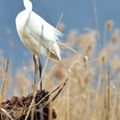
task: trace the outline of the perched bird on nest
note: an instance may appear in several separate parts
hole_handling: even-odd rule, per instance
[[[39,15],[32,11],[32,5],[31,1],[27,0],[23,0],[24,5],[25,9],[17,15],[16,20],[16,25],[17,31],[21,40],[26,47],[27,48],[28,48],[33,55],[34,62],[35,66],[35,74],[34,85],[36,84],[36,80],[38,72],[39,70],[39,74],[41,78],[42,68],[42,66],[40,62],[40,55],[45,55],[55,60],[61,60],[60,51],[59,47],[58,46],[56,41],[60,39],[58,38],[62,36],[62,33],[58,31],[58,30],[48,23],[42,18]],[[42,90],[42,82],[40,82],[40,86]]]

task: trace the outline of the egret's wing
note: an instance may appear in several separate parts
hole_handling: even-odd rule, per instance
[[[60,38],[63,34],[51,25],[48,23],[42,18],[38,15],[36,13],[32,12],[31,17],[30,21],[31,19],[31,24],[35,25],[33,26],[35,30],[36,29],[35,31],[38,32],[39,36],[42,36],[44,39],[52,41],[59,40],[59,36]]]
[[[24,31],[29,31],[29,32],[31,35],[32,38],[33,36],[35,41],[40,43],[40,45],[41,45],[47,49],[48,51],[49,53],[49,51],[56,55],[59,59],[60,57],[60,53],[59,48],[57,44],[56,40],[59,40],[59,36],[60,38],[63,34],[60,32],[58,30],[48,23],[42,18],[38,15],[36,13],[33,12],[32,11],[31,16],[27,24],[26,25],[26,30]]]

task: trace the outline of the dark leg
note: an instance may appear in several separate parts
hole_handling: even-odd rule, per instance
[[[35,55],[33,53],[33,58],[35,70],[34,83],[34,87],[33,85],[34,89],[35,90],[36,90],[37,84],[38,73],[38,69],[37,62]]]
[[[40,88],[42,91],[42,81],[41,77],[42,73],[42,65],[41,64],[40,57],[38,55],[39,67],[39,71],[40,83]]]

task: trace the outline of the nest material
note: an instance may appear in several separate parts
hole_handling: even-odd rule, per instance
[[[68,77],[66,80],[62,82],[59,86],[50,92],[43,90],[39,90],[36,92],[30,94],[26,97],[21,97],[21,98],[14,96],[10,99],[0,104],[0,120],[49,120],[49,118],[52,119],[56,119],[57,116],[55,110],[51,108],[50,107],[50,103],[54,101],[61,92],[66,84],[68,80]]]
[[[15,96],[8,100],[4,102],[0,105],[0,120],[25,120],[26,116],[27,115],[31,104],[33,99],[34,99],[34,111],[33,113],[33,109],[31,109],[29,114],[27,118],[27,120],[33,120],[31,119],[38,120],[49,120],[49,116],[50,110],[49,104],[46,104],[45,106],[46,101],[47,103],[49,99],[49,92],[44,90],[40,90],[36,92],[35,98],[33,93],[28,95],[27,97],[23,97],[19,98]],[[51,115],[54,120],[56,118],[56,114],[54,109],[52,109],[51,112],[52,114]]]

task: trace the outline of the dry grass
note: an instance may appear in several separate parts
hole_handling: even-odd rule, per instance
[[[63,56],[67,56],[62,59],[62,61],[56,63],[49,60],[46,61],[42,78],[44,83],[44,89],[51,91],[62,82],[68,78],[69,80],[67,84],[65,89],[63,90],[61,94],[51,105],[56,110],[57,114],[57,120],[120,120],[120,81],[119,83],[120,75],[120,57],[119,53],[120,49],[120,30],[114,28],[114,22],[111,20],[107,21],[105,25],[105,37],[100,36],[104,44],[103,48],[99,49],[100,40],[98,42],[99,26],[97,16],[97,12],[95,4],[95,0],[93,0],[94,6],[95,17],[97,30],[91,30],[91,29],[86,32],[82,34],[78,35],[76,31],[73,31],[69,33],[65,44],[59,42]],[[32,89],[33,75],[33,65],[30,60],[28,64],[27,64],[18,68],[14,74],[15,78],[13,80],[11,62],[8,70],[8,63],[5,63],[6,59],[0,50],[0,79],[2,82],[1,90],[0,103],[5,97],[6,92],[6,96],[17,95],[22,96],[28,94]],[[61,16],[58,22],[57,27],[59,30],[63,31],[64,27],[63,23],[61,21],[63,14]],[[31,108],[34,104],[34,99],[32,105],[31,103]],[[8,116],[7,111],[3,110]]]
[[[65,52],[67,50],[68,57],[62,59],[62,61],[55,63],[49,60],[47,64],[47,68],[45,73],[43,77],[44,81],[44,88],[50,91],[67,78],[69,79],[65,89],[63,90],[61,94],[51,105],[56,110],[57,114],[57,120],[120,120],[120,82],[119,83],[120,76],[120,64],[119,60],[120,58],[119,54],[120,36],[119,37],[120,30],[114,30],[107,38],[107,44],[99,51],[97,51],[97,32],[92,30],[89,31],[84,33],[80,35],[75,34],[74,32],[69,34],[66,43],[62,48],[67,47],[66,49],[61,49]],[[13,94],[17,93],[21,96],[27,94],[30,89],[32,90],[31,84],[32,80],[31,76],[29,76],[30,72],[33,72],[33,66],[30,61],[28,65],[22,66],[17,70],[15,74],[18,88],[17,87],[13,88],[8,86],[16,84],[9,79],[13,79],[12,78],[10,70],[7,71],[6,80],[6,84],[11,90]],[[4,67],[5,63],[5,58],[1,53],[0,70],[0,77],[2,81],[6,72]],[[76,54],[73,53],[73,47],[76,46],[77,50]],[[107,33],[111,28],[106,28]],[[112,24],[111,21],[105,24]],[[10,93],[5,94],[8,96]],[[68,46],[71,46],[70,50]]]
[[[119,53],[120,51],[120,29],[114,29],[114,21],[108,20],[105,24],[104,29],[104,33],[103,37],[99,30],[99,22],[97,17],[97,13],[96,0],[92,0],[93,4],[96,28],[96,30],[89,29],[89,30],[79,35],[76,31],[71,31],[68,35],[66,40],[63,41],[67,42],[65,44],[58,42],[61,47],[62,54],[63,58],[62,61],[56,63],[47,59],[45,63],[45,68],[44,66],[42,77],[44,89],[51,91],[66,80],[68,78],[67,84],[62,92],[55,101],[50,104],[53,109],[54,107],[57,114],[57,120],[120,120],[120,81],[119,83],[120,77],[120,61],[119,63],[120,57]],[[12,64],[10,59],[9,65],[1,50],[0,49],[0,78],[1,86],[0,103],[7,97],[14,96],[12,95],[17,95],[21,96],[29,94],[32,90],[34,68],[32,60],[31,60],[25,65],[18,67],[15,73],[12,73]],[[62,21],[63,13],[62,13],[57,23],[56,28],[63,32],[64,29],[64,24],[60,21]],[[26,119],[34,105],[34,98],[27,114]],[[2,109],[3,112],[11,119],[12,119],[6,110]],[[11,47],[14,47],[14,44],[10,44]]]

